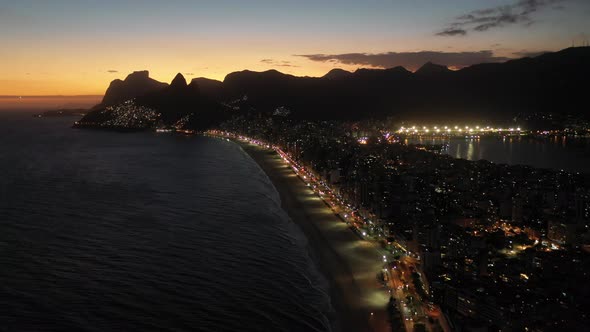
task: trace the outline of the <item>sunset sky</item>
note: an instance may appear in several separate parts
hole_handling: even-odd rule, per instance
[[[16,1],[0,0],[0,95],[102,95],[111,80],[124,77],[132,71],[147,69],[154,79],[169,82],[178,71],[189,79],[202,76],[222,80],[229,72],[247,69],[260,71],[274,68],[280,71],[296,75],[320,76],[335,67],[353,70],[359,67],[389,67],[401,64],[412,70],[428,60],[456,67],[462,67],[473,63],[495,61],[569,47],[574,42],[581,44],[590,37],[590,0],[376,0],[352,1],[303,0],[293,1],[270,0],[154,1],[61,0],[45,1],[20,0]]]

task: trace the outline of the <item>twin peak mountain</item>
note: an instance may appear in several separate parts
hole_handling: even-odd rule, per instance
[[[273,75],[278,80],[291,78],[296,80],[298,77],[281,73],[275,70],[271,70],[264,72],[253,72],[246,70],[229,74],[223,82],[202,77],[193,79],[188,85],[184,76],[179,72],[169,84],[160,82],[149,77],[149,72],[146,70],[132,72],[123,80],[117,79],[111,82],[103,98],[102,102],[94,107],[94,109],[115,105],[127,100],[162,90],[176,91],[177,94],[183,91],[199,95],[202,86],[206,95],[215,98],[220,96],[225,82],[228,85],[233,86],[241,84],[249,84],[244,81],[262,79],[266,77],[271,81]],[[379,74],[390,75],[396,72],[402,75],[412,75],[411,72],[402,67],[397,67],[389,69],[359,69],[354,73],[339,68],[333,69],[319,79],[328,80],[334,80],[350,78],[356,76],[379,76]],[[434,75],[453,72],[445,66],[434,64],[429,61],[414,73],[419,76]],[[314,79],[307,77],[300,77],[300,79]]]
[[[590,73],[590,47],[576,47],[531,58],[516,59],[501,63],[488,63],[475,65],[455,71],[441,65],[427,63],[415,72],[411,72],[402,67],[386,69],[361,69],[351,72],[340,69],[333,69],[322,77],[299,77],[272,70],[263,72],[243,71],[228,74],[223,81],[200,78],[193,79],[188,85],[182,74],[177,74],[169,85],[150,78],[148,71],[136,71],[123,80],[114,80],[109,86],[101,103],[92,109],[98,111],[134,98],[140,104],[156,108],[170,119],[191,112],[195,114],[218,112],[266,113],[270,114],[280,106],[291,110],[290,117],[313,120],[322,119],[351,120],[388,116],[419,117],[436,120],[462,117],[474,118],[543,111],[572,110],[589,113],[589,108],[580,109],[578,105],[587,104],[585,86]]]

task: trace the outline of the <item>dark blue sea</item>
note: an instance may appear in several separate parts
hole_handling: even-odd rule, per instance
[[[331,329],[333,316],[326,284],[310,257],[305,237],[281,208],[278,193],[258,166],[238,145],[215,138],[148,133],[119,133],[71,129],[74,118],[33,118],[27,113],[0,113],[0,331],[325,331]]]

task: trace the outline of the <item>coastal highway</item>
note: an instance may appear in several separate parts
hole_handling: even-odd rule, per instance
[[[351,228],[360,239],[365,240],[381,254],[383,259],[383,270],[388,274],[388,280],[385,284],[389,293],[393,296],[402,315],[402,318],[406,331],[413,331],[417,323],[423,324],[428,331],[436,331],[441,329],[446,332],[451,331],[439,307],[420,297],[411,277],[413,271],[420,271],[420,265],[416,258],[403,254],[397,263],[397,269],[391,268],[390,264],[392,255],[380,245],[386,234],[378,231],[368,235],[362,228],[367,225],[367,220],[364,220],[352,209],[325,183],[312,171],[292,160],[289,155],[277,149],[280,156],[287,162],[302,181],[343,221],[353,226]],[[438,321],[438,329],[430,322]],[[426,282],[422,273],[420,273],[422,280]],[[407,299],[411,297],[411,304]],[[395,245],[400,246],[394,242]]]
[[[383,267],[382,254],[372,242],[360,239],[307,185],[276,152],[263,147],[242,141],[238,141],[246,152],[257,162],[269,177],[279,192],[283,207],[289,215],[303,230],[315,254],[319,256],[320,268],[332,284],[332,302],[338,314],[341,331],[391,331],[386,307],[389,300],[389,291],[377,278]]]
[[[281,150],[251,139],[232,137],[265,171],[279,192],[283,207],[294,221],[303,229],[311,244],[320,254],[321,270],[328,276],[336,291],[332,296],[334,305],[339,312],[343,330],[360,331],[391,331],[388,314],[385,309],[391,295],[395,298],[406,331],[413,331],[416,323],[424,324],[428,331],[437,331],[429,319],[438,320],[443,331],[450,331],[447,323],[437,306],[421,299],[412,282],[411,274],[419,268],[417,259],[403,254],[397,264],[391,264],[392,255],[379,244],[385,235],[379,231],[371,235],[363,230],[363,225],[367,225],[367,220],[362,220],[327,184],[323,182],[310,170],[297,163]],[[386,283],[377,279],[384,270],[388,277]]]
[[[328,185],[324,183],[311,171],[290,158],[290,156],[278,149],[279,155],[291,168],[297,175],[342,221],[352,225],[351,229],[366,246],[372,246],[376,252],[380,255],[379,259],[383,259],[380,272],[383,271],[388,275],[388,281],[383,283],[387,292],[387,296],[393,296],[402,315],[402,320],[406,331],[410,332],[414,330],[414,322],[417,321],[423,323],[431,329],[428,323],[427,317],[419,305],[417,311],[411,310],[406,300],[407,296],[411,295],[414,299],[418,299],[414,288],[404,287],[398,286],[404,284],[400,279],[401,275],[395,272],[402,272],[399,270],[389,270],[391,255],[379,245],[379,238],[368,234],[362,229],[364,221],[348,206],[338,197]],[[409,264],[402,266],[407,269],[409,265],[415,266],[416,260],[408,256],[403,256],[402,260]]]

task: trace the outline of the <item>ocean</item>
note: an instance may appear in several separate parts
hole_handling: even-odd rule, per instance
[[[33,118],[27,113],[0,113],[0,331],[330,331],[334,325],[328,285],[318,270],[303,234],[281,208],[278,193],[262,170],[238,145],[215,138],[151,133],[123,133],[70,129],[74,118]]]

